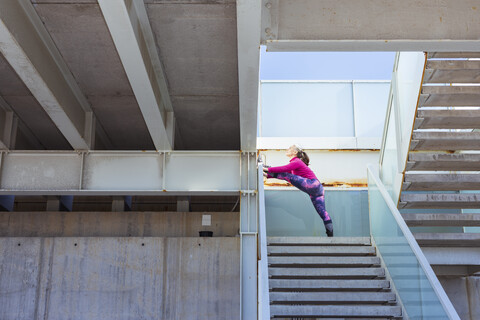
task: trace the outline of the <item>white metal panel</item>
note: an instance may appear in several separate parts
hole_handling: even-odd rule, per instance
[[[240,181],[241,157],[239,152],[172,152],[167,155],[153,151],[149,152],[133,151],[129,152],[113,151],[93,151],[80,153],[74,152],[31,152],[11,151],[2,154],[0,195],[114,195],[206,195],[237,195],[241,191],[247,194],[254,193],[256,188],[256,181],[242,191]],[[256,160],[255,155],[251,159]]]
[[[388,103],[388,98],[390,87],[390,82],[375,83],[375,84],[353,81],[353,94],[355,122],[355,131],[357,137],[381,137],[383,133],[383,128],[385,120],[385,115]]]
[[[7,153],[3,154],[1,178],[1,188],[6,191],[11,190],[25,191],[44,190],[78,190],[80,186],[82,155],[71,151],[71,153]]]
[[[167,153],[165,161],[165,189],[170,190],[203,191],[240,190],[240,152],[197,153],[181,152],[175,153]]]
[[[288,149],[290,146],[295,144],[304,149],[315,150],[320,150],[341,149],[345,150],[352,149],[380,149],[381,145],[381,137],[367,138],[341,137],[257,137],[257,149],[263,150],[266,149]]]
[[[163,155],[155,153],[112,154],[92,153],[85,156],[84,172],[84,176],[82,188],[89,190],[162,190],[163,164]]]

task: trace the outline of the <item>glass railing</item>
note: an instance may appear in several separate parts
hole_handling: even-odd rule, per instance
[[[369,188],[368,192],[370,217],[370,227],[372,239],[377,249],[377,252],[381,257],[392,281],[392,285],[396,291],[399,299],[409,319],[460,319],[433,271],[403,219],[382,182],[374,171],[373,167],[368,166],[368,182]]]
[[[259,299],[258,310],[258,319],[263,320],[270,320],[270,308],[268,274],[267,247],[267,239],[265,211],[265,199],[263,177],[263,166],[260,162],[258,166],[258,220],[258,270],[258,295]]]
[[[314,208],[308,195],[301,191],[296,190],[265,190],[266,223],[267,227],[267,236],[326,236],[323,222]],[[368,194],[367,190],[333,190],[329,189],[325,191],[325,198],[326,208],[332,218],[335,236],[358,237],[366,237],[370,236],[368,212]]]
[[[396,55],[389,96],[384,130],[380,155],[380,176],[394,202],[398,202],[399,197],[410,144],[410,139],[413,129],[413,125],[422,82],[426,59],[425,53],[421,52],[401,52]]]

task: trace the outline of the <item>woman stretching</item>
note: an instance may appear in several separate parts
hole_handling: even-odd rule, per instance
[[[326,233],[328,237],[333,237],[333,227],[331,218],[325,208],[324,189],[322,185],[311,169],[308,167],[309,163],[309,158],[305,152],[297,146],[293,145],[286,151],[286,156],[290,158],[290,163],[284,166],[272,167],[265,167],[263,170],[267,173],[267,177],[271,178],[271,177],[288,181],[291,184],[309,195],[314,207],[324,222]]]

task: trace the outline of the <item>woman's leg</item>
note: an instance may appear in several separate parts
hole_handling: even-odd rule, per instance
[[[289,182],[300,190],[309,194],[311,200],[314,207],[319,215],[322,219],[324,223],[327,233],[329,237],[333,236],[333,228],[332,221],[328,213],[325,208],[324,190],[322,184],[318,180],[314,180],[308,179],[289,173],[276,173],[276,178],[288,181]]]
[[[275,177],[275,178],[287,181],[300,190],[310,195],[314,195],[318,193],[318,189],[321,184],[318,180],[314,180],[308,179],[289,173],[277,173]]]

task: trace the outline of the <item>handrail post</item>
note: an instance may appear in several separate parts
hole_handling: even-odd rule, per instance
[[[258,283],[259,311],[258,319],[265,320],[270,320],[270,311],[269,288],[268,279],[269,281],[268,270],[267,243],[266,226],[265,203],[265,198],[263,178],[263,164],[259,162],[258,169],[258,201],[259,235],[258,239],[259,243],[258,264]]]

